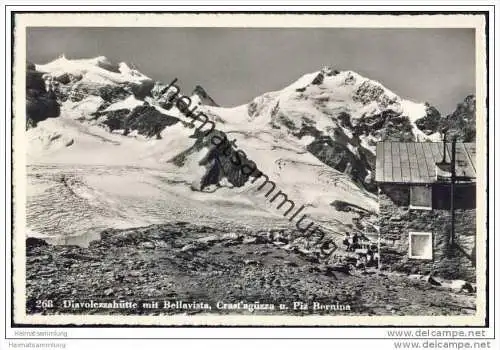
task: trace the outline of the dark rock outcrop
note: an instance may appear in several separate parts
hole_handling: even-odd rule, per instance
[[[412,142],[416,141],[412,125],[408,117],[397,113],[391,110],[386,110],[380,114],[383,121],[383,125],[380,131],[381,141]]]
[[[320,73],[318,73],[311,83],[313,85],[319,85],[323,83],[324,79],[324,75],[321,71]]]
[[[431,106],[426,102],[426,116],[415,121],[415,123],[418,128],[428,135],[432,134],[438,131],[442,120],[439,111],[435,107]]]
[[[153,86],[150,92],[151,95],[158,105],[163,108],[169,111],[173,106],[173,101],[175,98],[176,93],[174,88],[170,89],[169,86],[162,83],[158,81],[156,81]]]
[[[327,135],[317,129],[312,121],[304,120],[300,129],[288,127],[296,137],[311,136],[315,138],[307,147],[308,151],[325,164],[348,175],[356,182],[363,185],[369,190],[376,190],[372,177],[375,166],[375,155],[361,144],[361,138],[369,136],[376,140],[406,141],[410,142],[415,141],[411,123],[408,117],[389,109],[387,109],[378,114],[370,116],[366,116],[353,120],[349,114],[344,112],[332,118],[342,127],[335,128]],[[344,128],[352,131],[352,137],[345,135]],[[280,119],[276,121],[286,126]],[[358,150],[353,153],[353,149]]]
[[[48,246],[48,244],[45,240],[33,237],[29,237],[27,238],[26,239],[26,248],[27,250],[34,247]]]
[[[386,107],[397,101],[395,96],[391,97],[387,95],[382,87],[369,81],[365,81],[358,87],[354,93],[353,97],[353,101],[361,103],[364,105],[375,101],[382,107]]]
[[[154,137],[161,138],[160,135],[161,131],[167,127],[175,124],[180,121],[177,118],[163,114],[151,106],[136,106],[127,117],[125,121],[125,130],[137,130],[139,134],[149,137]]]
[[[227,139],[225,134],[221,132],[215,132],[204,139],[204,142],[209,142],[213,144],[211,138],[215,135],[220,138],[227,140],[221,147],[210,146],[210,150],[204,158],[200,161],[200,165],[204,165],[207,169],[207,171],[201,182],[201,189],[211,184],[219,184],[224,177],[232,186],[239,187],[243,186],[248,180],[249,176],[242,171],[243,164],[248,164],[251,160],[247,159],[246,155],[242,151],[238,151],[231,145]]]
[[[125,135],[135,129],[139,134],[148,137],[152,137],[161,138],[160,133],[167,127],[175,124],[180,121],[178,118],[163,114],[151,106],[137,106],[132,110],[124,109],[112,111],[104,113],[97,113],[97,116],[105,115],[106,117],[102,123],[109,127],[110,131],[120,129],[124,130]]]
[[[27,63],[26,80],[26,116],[27,128],[35,126],[37,123],[48,118],[58,117],[60,113],[60,107],[56,95],[53,90],[46,91],[45,83],[42,77],[43,73],[36,71],[34,65],[30,63]]]
[[[129,109],[118,109],[120,110],[115,110],[104,113],[106,117],[103,121],[102,123],[108,127],[110,131],[125,129],[125,120],[128,115],[129,115],[130,111]],[[97,116],[103,115],[101,113],[97,113]]]
[[[474,95],[470,95],[465,98],[463,102],[458,104],[455,111],[444,119],[441,124],[443,128],[448,130],[447,133],[449,137],[457,137],[459,141],[468,142],[474,142],[476,137],[476,99]]]
[[[201,104],[209,106],[213,106],[217,107],[219,106],[203,88],[199,85],[197,85],[193,91],[192,95],[196,95],[200,98]]]
[[[110,103],[110,104],[124,99],[132,94],[122,86],[105,85],[99,87],[95,90],[87,91],[93,95],[100,96],[104,101]]]
[[[136,98],[139,100],[144,100],[147,96],[151,96],[151,92],[154,86],[154,82],[152,81],[145,81],[140,84],[132,83],[128,84],[127,88],[134,96]]]
[[[200,160],[199,165],[206,167],[205,173],[200,182],[198,190],[202,190],[208,186],[213,185],[219,186],[221,181],[225,178],[232,186],[239,187],[243,186],[248,180],[252,169],[258,170],[255,164],[252,160],[247,158],[246,154],[230,143],[230,141],[225,133],[218,130],[213,130],[208,136],[203,132],[196,130],[192,137],[196,138],[195,144],[190,148],[176,156],[172,161],[179,166],[183,166],[187,157],[199,151],[205,147],[209,149],[204,158]],[[249,166],[244,168],[245,164]]]
[[[364,162],[350,151],[346,145],[332,140],[333,139],[321,137],[317,139],[307,146],[307,150],[320,160],[325,164],[339,171],[346,173],[354,180],[360,183],[364,183],[370,167]]]

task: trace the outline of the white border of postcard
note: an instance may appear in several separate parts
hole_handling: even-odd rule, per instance
[[[105,27],[109,26],[126,27],[198,27],[202,26],[225,27],[349,27],[370,28],[388,27],[409,28],[476,28],[476,85],[477,107],[477,154],[478,158],[477,203],[477,228],[486,228],[486,151],[488,146],[486,142],[486,96],[487,88],[485,15],[438,15],[374,15],[330,14],[326,15],[304,14],[180,14],[157,13],[151,14],[127,13],[26,13],[15,15],[14,58],[13,112],[17,117],[13,119],[13,154],[14,206],[15,228],[13,245],[14,253],[14,320],[17,324],[46,325],[60,326],[69,324],[82,325],[167,325],[294,326],[400,326],[404,325],[419,326],[484,326],[486,314],[486,233],[484,229],[477,229],[477,311],[475,315],[451,316],[264,316],[223,315],[125,316],[71,315],[27,315],[25,311],[25,239],[24,235],[25,187],[22,182],[26,179],[24,142],[25,118],[21,118],[25,108],[25,93],[24,84],[26,53],[26,28],[32,26],[45,26],[49,27],[64,26]],[[167,334],[182,336],[182,329],[170,329]],[[490,257],[493,256],[493,231],[490,229]],[[216,334],[212,329],[205,329],[210,337]],[[66,10],[84,10],[78,7]],[[493,296],[492,285],[488,293]],[[490,309],[490,321],[494,311]],[[160,331],[164,336],[166,329]],[[490,275],[490,284],[494,281]],[[492,117],[490,113],[490,127]]]

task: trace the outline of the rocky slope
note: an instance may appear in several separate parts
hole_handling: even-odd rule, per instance
[[[229,230],[183,222],[174,222],[167,225],[155,225],[138,229],[103,231],[100,240],[91,243],[88,248],[48,245],[42,240],[28,239],[26,248],[27,260],[27,314],[105,314],[152,315],[216,313],[221,314],[295,315],[320,314],[336,316],[371,315],[472,315],[476,311],[475,293],[459,289],[451,290],[428,283],[422,279],[370,270],[364,272],[339,270],[331,265],[319,263],[314,257],[297,249],[280,249],[285,239],[279,230],[268,230],[251,231],[235,226]],[[124,309],[86,308],[64,308],[63,300],[106,302],[122,300],[137,303],[137,307]],[[273,310],[217,309],[219,302],[226,304],[253,303],[276,305]],[[211,309],[192,310],[163,308],[162,303],[175,301],[206,303]],[[37,307],[36,300],[53,300],[53,307],[46,308]],[[314,303],[344,307],[335,309],[314,309]],[[295,301],[301,301],[309,306],[307,310],[292,308]],[[152,308],[143,307],[143,302],[155,302],[159,304]],[[279,303],[286,304],[287,310],[278,309]]]

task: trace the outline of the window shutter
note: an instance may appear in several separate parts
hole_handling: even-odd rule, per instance
[[[410,207],[421,208],[432,209],[432,190],[430,186],[412,186],[410,192]]]

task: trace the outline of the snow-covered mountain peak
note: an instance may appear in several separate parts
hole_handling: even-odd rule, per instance
[[[145,81],[152,81],[149,77],[131,68],[125,63],[116,64],[112,62],[105,56],[99,56],[91,58],[81,59],[68,59],[65,55],[61,55],[60,57],[48,63],[35,66],[37,71],[49,74],[55,79],[63,82],[72,80],[75,81],[81,80],[88,83],[93,83],[101,85],[113,84],[136,83],[141,83]]]
[[[389,111],[408,118],[411,123],[426,116],[426,103],[418,103],[403,99],[377,81],[369,79],[353,71],[340,71],[330,67],[326,67],[321,70],[303,75],[293,83],[281,90],[266,93],[256,98],[247,105],[248,116],[242,120],[261,120],[267,118],[270,123],[274,122],[273,118],[280,112],[286,117],[288,126],[300,128],[304,121],[310,120],[322,127],[333,126],[331,121],[340,115],[344,116],[348,114],[350,119],[354,124],[361,119],[371,118]],[[413,132],[423,137],[417,128]]]
[[[356,72],[350,70],[340,71],[332,67],[327,66],[318,71],[306,74],[301,77],[291,84],[280,91],[273,91],[277,95],[286,95],[292,98],[300,98],[304,99],[317,97],[322,95],[321,99],[326,98],[323,96],[327,95],[334,99],[349,100],[353,102],[358,102],[362,105],[367,105],[371,102],[382,103],[384,108],[391,104],[399,103],[402,99],[390,90],[377,81],[367,78]]]
[[[46,72],[51,72],[61,70],[71,70],[79,68],[82,69],[88,69],[91,67],[100,67],[108,70],[115,71],[117,70],[117,65],[114,65],[107,57],[103,56],[99,56],[91,58],[81,59],[69,59],[63,54],[57,58],[45,64],[36,65],[36,70]]]
[[[292,158],[304,153],[326,165],[351,177],[355,182],[364,184],[367,188],[371,186],[373,175],[376,143],[383,140],[406,141],[436,140],[436,116],[439,120],[439,113],[426,103],[419,103],[401,98],[378,82],[365,77],[353,71],[339,71],[328,66],[320,70],[304,75],[288,86],[280,90],[265,93],[255,98],[250,103],[232,108],[201,106],[202,110],[215,121],[220,121],[218,127],[224,131],[231,132],[241,145],[251,153],[253,159],[259,159],[264,169],[270,173],[282,172],[282,168],[276,169],[274,162],[267,163],[263,161],[270,154],[279,153],[278,149],[295,150],[296,154],[291,157],[287,154],[281,158]],[[308,158],[309,163],[314,165],[314,159]],[[419,129],[418,125],[425,125],[424,129]]]

